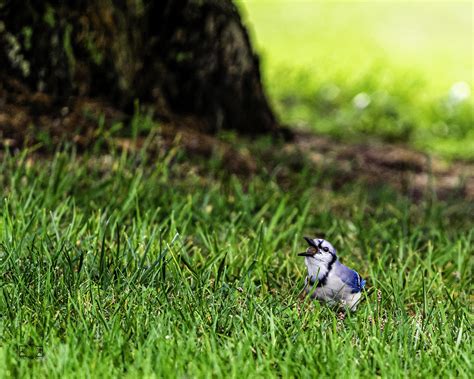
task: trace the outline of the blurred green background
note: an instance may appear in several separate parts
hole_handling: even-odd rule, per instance
[[[332,1],[242,0],[238,3],[261,59],[266,88],[281,120],[286,123],[310,128],[321,133],[327,133],[339,139],[358,140],[376,139],[385,141],[406,143],[416,148],[447,158],[474,160],[473,95],[473,2],[444,1],[440,2],[414,1]]]

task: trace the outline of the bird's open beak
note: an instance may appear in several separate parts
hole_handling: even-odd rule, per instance
[[[303,237],[309,245],[314,247],[317,248],[317,247],[314,241],[312,241],[314,240],[308,237]]]
[[[311,257],[312,255],[305,252],[301,252],[303,253],[299,253],[298,256]]]

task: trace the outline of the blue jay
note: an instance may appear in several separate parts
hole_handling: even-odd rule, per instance
[[[327,302],[331,305],[339,304],[354,311],[361,297],[361,292],[366,283],[357,272],[340,263],[337,257],[335,248],[327,241],[323,239],[313,239],[304,237],[309,246],[305,252],[298,254],[305,257],[305,261],[308,271],[308,275],[305,281],[305,287],[304,291],[313,298]]]

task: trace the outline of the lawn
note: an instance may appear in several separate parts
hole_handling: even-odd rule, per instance
[[[262,66],[269,94],[283,122],[299,125],[347,141],[374,139],[403,143],[448,159],[474,159],[474,123],[473,119],[474,99],[471,93],[474,84],[473,47],[473,4],[468,1],[370,1],[240,0],[239,4],[258,51],[262,57]]]
[[[112,149],[106,153],[79,155],[69,146],[48,160],[29,151],[3,155],[0,165],[1,204],[0,209],[0,336],[0,371],[4,377],[307,377],[336,375],[340,377],[470,377],[472,352],[470,299],[473,232],[469,225],[473,204],[458,202],[440,202],[430,196],[416,204],[386,187],[350,182],[340,186],[336,174],[315,172],[305,165],[296,172],[284,160],[272,170],[262,169],[252,179],[226,174],[224,163],[217,154],[210,160],[189,159],[179,147],[154,152]],[[341,320],[339,314],[326,306],[297,299],[304,282],[305,266],[297,253],[306,247],[302,236],[322,234],[335,245],[343,262],[357,269],[367,281],[370,294],[355,313]],[[245,145],[256,157],[265,147],[265,140]],[[148,147],[159,143],[150,136]]]
[[[303,152],[295,141],[284,142],[265,137],[250,139],[224,131],[214,140],[208,157],[190,154],[177,139],[174,144],[165,143],[165,127],[138,112],[129,125],[117,124],[108,130],[100,118],[90,147],[57,142],[38,130],[37,146],[0,151],[0,377],[129,377],[223,377],[228,378],[313,377],[472,377],[472,299],[473,204],[462,191],[449,190],[439,197],[436,187],[451,167],[472,167],[466,163],[450,166],[435,158],[422,165],[417,154],[391,154],[379,163],[376,181],[374,166],[349,161],[350,150],[366,152],[377,142],[379,160],[387,141],[441,156],[442,160],[474,160],[472,49],[472,4],[465,2],[362,2],[258,1],[239,2],[262,60],[263,75],[270,98],[282,122],[326,136]],[[342,262],[356,269],[367,282],[367,290],[357,312],[344,315],[323,304],[299,299],[307,271],[302,258],[296,255],[307,247],[302,236],[323,236],[335,246]],[[402,190],[417,183],[400,183],[399,168],[425,178],[428,190],[414,197]],[[244,157],[252,157],[253,169],[230,169]],[[380,172],[394,176],[382,181]],[[227,156],[219,146],[230,146]]]

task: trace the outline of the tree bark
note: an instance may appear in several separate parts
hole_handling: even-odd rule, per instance
[[[103,1],[81,0],[44,2],[29,0],[21,1],[0,1],[0,68],[4,94],[11,88],[5,83],[13,79],[34,93],[50,95],[52,107],[61,107],[73,98],[84,96],[101,99],[131,113],[135,99],[152,107],[157,116],[167,121],[182,117],[194,118],[206,131],[213,132],[223,129],[233,129],[247,133],[266,133],[278,131],[278,125],[265,96],[261,81],[258,56],[252,50],[248,34],[234,4],[229,0],[109,0]]]

